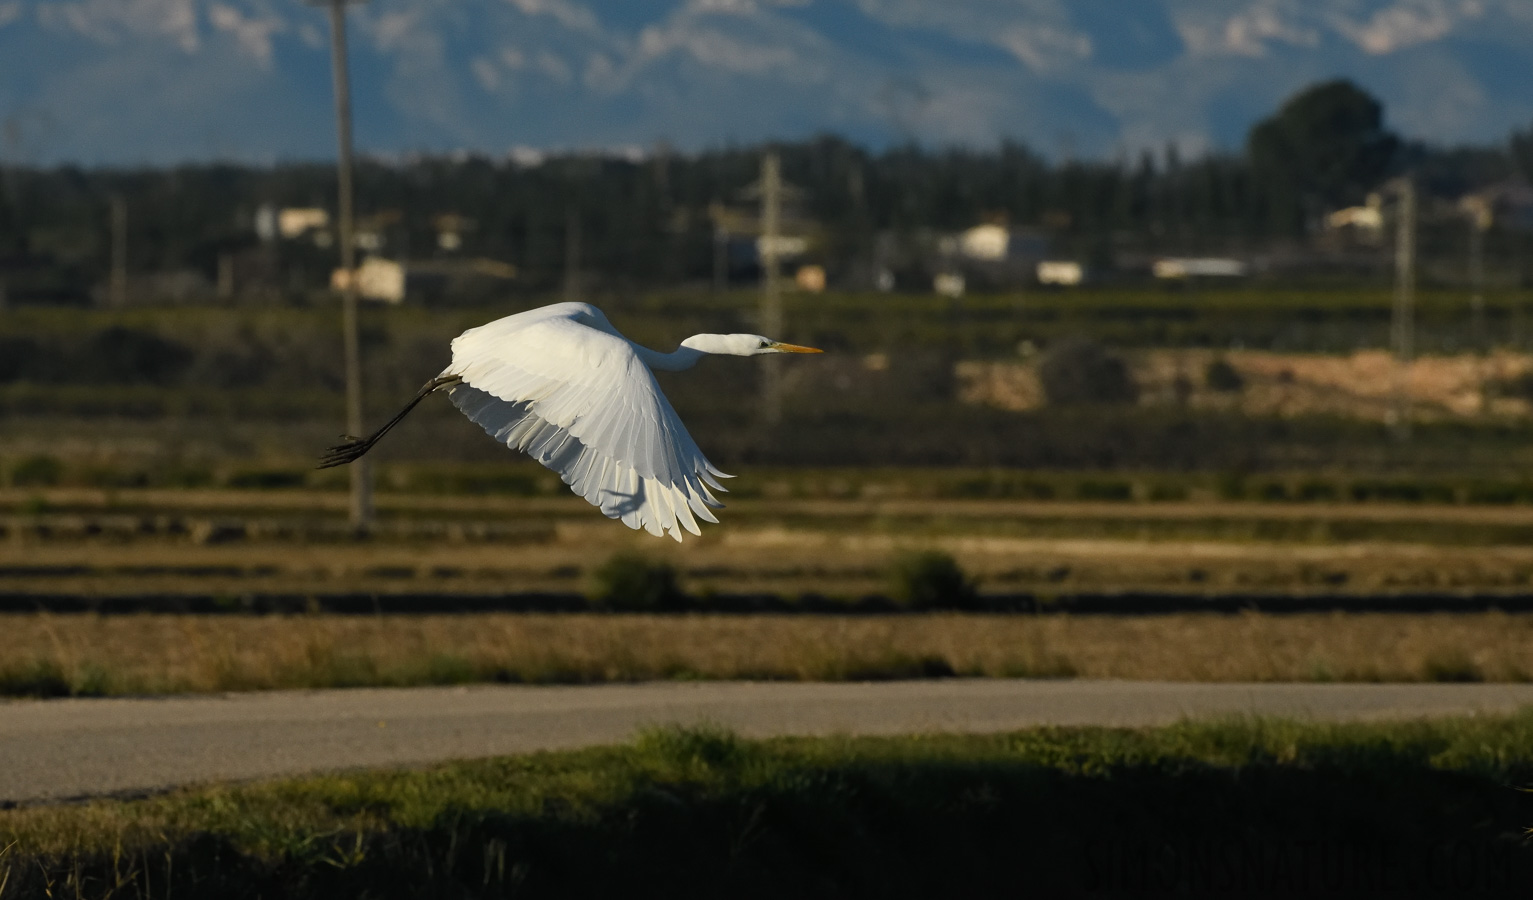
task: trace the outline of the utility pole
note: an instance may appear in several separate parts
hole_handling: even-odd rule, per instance
[[[308,0],[316,5],[322,1],[329,9],[332,43],[332,62],[338,147],[338,238],[341,270],[345,273],[342,291],[343,332],[346,383],[347,435],[364,434],[358,318],[358,288],[356,282],[353,179],[352,125],[346,31],[346,6],[366,0]],[[369,461],[364,458],[351,463],[350,523],[355,533],[362,534],[370,528],[373,517],[372,479]]]
[[[1411,436],[1411,404],[1409,380],[1414,344],[1414,321],[1416,194],[1413,181],[1407,176],[1397,180],[1394,185],[1397,194],[1396,237],[1396,279],[1392,321],[1392,345],[1395,358],[1395,373],[1391,416],[1397,439],[1405,443]]]
[[[111,217],[111,268],[109,284],[109,306],[121,308],[127,304],[127,206],[124,197],[119,194],[113,194],[110,201]]]
[[[1492,209],[1484,196],[1474,196],[1466,199],[1464,208],[1469,218],[1469,251],[1468,272],[1470,287],[1471,334],[1476,358],[1476,376],[1479,383],[1480,412],[1484,413],[1489,405],[1489,381],[1486,376],[1485,358],[1488,353],[1484,295],[1484,236],[1492,222]]]
[[[760,326],[764,334],[774,340],[782,338],[783,320],[779,264],[781,217],[781,184],[780,157],[774,152],[769,152],[763,157],[761,172],[761,237],[758,247],[763,273],[763,289],[760,312]],[[767,425],[775,425],[780,421],[782,406],[781,373],[780,360],[773,354],[761,358],[763,381],[762,416]]]
[[[581,299],[580,282],[581,224],[578,207],[570,206],[566,210],[564,297],[565,301],[577,301]]]
[[[728,261],[727,257],[729,233],[725,225],[720,221],[716,220],[713,229],[713,257],[712,286],[715,293],[722,293],[727,287],[727,270]]]

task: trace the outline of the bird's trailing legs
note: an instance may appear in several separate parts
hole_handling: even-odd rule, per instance
[[[441,375],[427,382],[413,398],[385,424],[370,435],[362,438],[344,434],[345,442],[327,449],[318,468],[323,469],[348,464],[358,459],[365,454],[388,432],[396,425],[424,398],[435,391],[461,382],[461,377],[456,375]]]

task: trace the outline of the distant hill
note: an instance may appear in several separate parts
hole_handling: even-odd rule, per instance
[[[833,131],[876,146],[901,141],[984,144],[1011,137],[1052,155],[1107,156],[1177,143],[1185,155],[1210,147],[1237,147],[1251,124],[1304,84],[1341,74],[1385,101],[1390,126],[1407,136],[1444,144],[1495,141],[1533,121],[1533,3],[1519,0],[699,0],[375,0],[352,13],[359,146],[380,154],[469,150],[500,154],[513,148],[650,147],[662,140],[683,149]],[[295,0],[0,0],[0,161],[150,163],[224,158],[252,161],[324,157],[332,152],[326,15]]]

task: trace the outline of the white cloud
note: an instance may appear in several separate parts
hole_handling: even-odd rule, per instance
[[[528,17],[543,16],[550,17],[563,26],[572,30],[584,33],[600,33],[602,29],[596,15],[587,8],[568,0],[504,0]]]
[[[1092,41],[1088,35],[1072,30],[1038,27],[1019,26],[1003,30],[994,40],[1034,71],[1045,72],[1089,58],[1092,53]]]
[[[232,6],[216,3],[211,5],[208,12],[209,20],[216,29],[232,34],[242,50],[264,67],[270,67],[273,54],[272,36],[287,31],[287,25],[279,19],[248,17]]]
[[[1295,8],[1292,2],[1275,2],[1257,2],[1230,15],[1222,6],[1213,16],[1183,15],[1177,23],[1178,30],[1188,51],[1194,55],[1229,55],[1257,58],[1266,57],[1275,43],[1301,48],[1315,48],[1321,40],[1321,31],[1309,23],[1302,9]]]
[[[493,61],[483,57],[477,57],[470,61],[471,70],[477,82],[486,92],[494,93],[499,90],[501,83],[501,73]]]
[[[417,31],[420,20],[419,11],[401,12],[381,12],[372,22],[372,33],[377,45],[380,50],[396,49],[405,45]]]
[[[1370,17],[1360,22],[1338,14],[1332,18],[1335,29],[1372,56],[1389,54],[1414,45],[1436,40],[1450,33],[1467,10],[1472,15],[1479,12],[1477,4],[1448,3],[1441,0],[1407,0],[1377,11]]]
[[[534,63],[535,68],[553,80],[561,84],[568,85],[573,81],[573,73],[571,67],[560,56],[548,51],[544,51],[538,55]]]

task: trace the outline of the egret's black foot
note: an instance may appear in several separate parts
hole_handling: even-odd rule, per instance
[[[322,456],[318,469],[324,469],[348,464],[358,459],[370,450],[374,442],[367,438],[358,438],[350,436],[342,436],[349,438],[345,442],[328,448]]]

